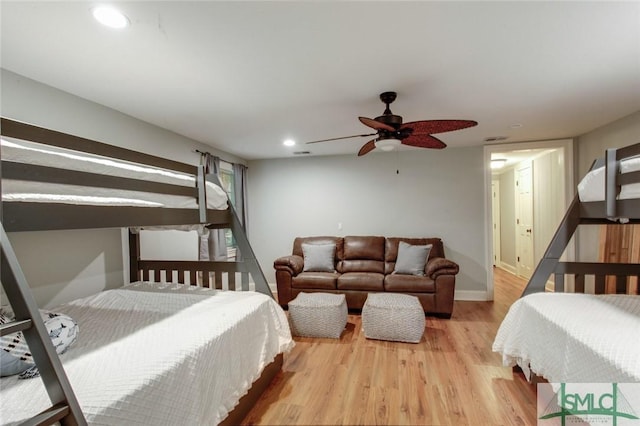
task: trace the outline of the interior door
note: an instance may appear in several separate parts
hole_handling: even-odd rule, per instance
[[[492,180],[492,220],[493,242],[493,266],[500,266],[500,261],[501,257],[500,252],[501,249],[500,244],[500,221],[499,180]]]
[[[520,163],[516,170],[516,228],[517,274],[525,278],[530,278],[533,272],[534,265],[533,236],[533,207],[532,170],[531,161]]]

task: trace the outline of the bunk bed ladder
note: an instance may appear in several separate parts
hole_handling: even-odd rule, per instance
[[[59,421],[63,425],[87,425],[86,421],[43,322],[24,275],[2,224],[0,222],[1,270],[1,281],[10,304],[14,311],[16,320],[0,326],[0,336],[22,331],[39,371],[52,405],[49,409],[45,410],[23,423],[27,425],[48,425]]]
[[[230,201],[228,207],[231,214],[231,220],[230,227],[237,244],[242,257],[242,261],[246,263],[247,268],[254,281],[256,290],[268,295],[273,296],[264,274],[258,262],[254,252],[250,244],[245,231],[242,226],[238,215]],[[222,187],[220,180],[215,174],[210,174],[206,177],[219,186]],[[242,290],[248,290],[248,283],[242,282]]]
[[[579,195],[576,195],[556,232],[553,237],[543,257],[537,266],[522,295],[523,296],[533,293],[545,291],[546,284],[550,276],[558,270],[559,260],[572,236],[581,222],[580,205]],[[561,292],[565,290],[557,287],[564,285],[564,280],[556,279],[555,283],[556,287],[555,290]]]

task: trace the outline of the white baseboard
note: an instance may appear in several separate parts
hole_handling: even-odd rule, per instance
[[[517,270],[516,266],[511,265],[504,262],[502,262],[497,266],[499,267],[510,273],[514,274],[512,275],[517,275]]]
[[[485,291],[465,290],[456,290],[454,294],[454,300],[467,301],[487,301],[487,296]],[[277,285],[274,283],[269,283],[269,287],[274,294],[277,293]]]
[[[459,301],[487,301],[487,295],[486,291],[468,290],[455,290],[454,295],[454,300]]]

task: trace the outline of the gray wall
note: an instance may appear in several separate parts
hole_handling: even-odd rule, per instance
[[[448,148],[444,150],[416,150],[387,153],[372,153],[360,158],[355,155],[253,161],[249,161],[249,237],[269,282],[275,283],[273,261],[278,257],[291,253],[293,240],[296,236],[329,235],[435,236],[443,238],[447,257],[461,264],[456,289],[471,292],[486,292],[484,192],[483,152],[481,147],[469,148]]]
[[[1,93],[0,112],[3,116],[108,143],[196,165],[200,157],[192,151],[196,149],[212,152],[231,162],[244,162],[242,160],[203,144],[133,118],[113,110],[2,69],[1,74]],[[13,233],[9,236],[38,304],[42,307],[49,307],[106,289],[120,287],[123,283],[123,254],[120,228],[97,230],[61,231]]]
[[[640,142],[640,111],[635,113],[578,137],[576,147],[578,183],[586,175],[595,159],[603,157],[607,148],[618,148]],[[598,261],[599,226],[583,225],[578,228],[578,259],[582,261]]]

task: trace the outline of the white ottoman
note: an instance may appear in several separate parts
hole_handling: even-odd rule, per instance
[[[371,339],[417,343],[421,340],[425,327],[425,315],[422,306],[417,297],[405,294],[389,293],[369,293],[362,310],[362,324],[365,337]]]
[[[339,338],[346,325],[348,310],[344,294],[318,293],[302,293],[297,294],[296,298],[288,303],[290,323],[293,335],[297,336],[312,337]]]

